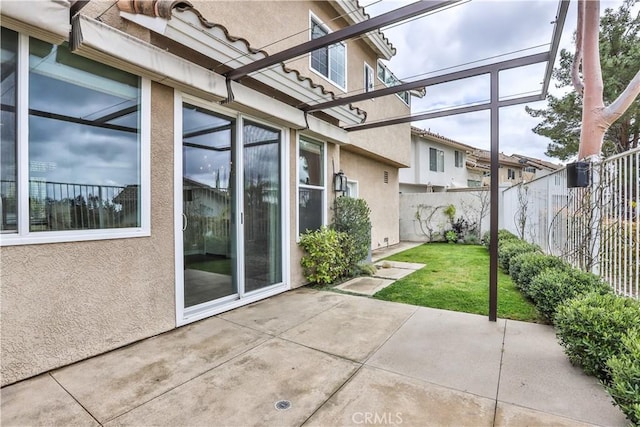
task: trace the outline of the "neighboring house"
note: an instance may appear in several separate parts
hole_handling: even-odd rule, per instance
[[[468,156],[474,148],[426,130],[411,127],[411,166],[400,170],[400,192],[405,193],[434,192],[442,192],[450,188],[461,188],[470,186],[467,165]]]
[[[517,184],[524,181],[527,182],[545,175],[563,167],[558,165],[538,159],[516,154],[510,156],[500,153],[499,156],[499,181],[500,185],[507,184]],[[475,163],[475,167],[479,170],[485,170],[482,182],[483,187],[490,185],[490,151],[487,150],[475,149],[470,157]]]
[[[400,193],[442,192],[457,188],[470,188],[490,185],[490,151],[478,149],[423,129],[411,127],[411,166],[400,170]],[[499,157],[500,184],[516,184],[523,181],[528,181],[547,174],[562,167],[549,162],[520,155],[508,156],[500,152]]]
[[[523,180],[528,182],[528,181],[545,176],[562,168],[564,166],[542,160],[518,154],[514,154],[511,156],[519,159],[519,161],[523,166]]]
[[[35,2],[2,2],[2,37],[2,216],[0,240],[2,296],[2,386],[305,284],[300,265],[299,232],[330,223],[334,198],[343,194],[365,198],[371,209],[372,247],[399,242],[399,168],[410,166],[410,124],[349,133],[342,127],[370,120],[409,115],[409,95],[399,94],[306,114],[300,108],[342,96],[398,83],[384,63],[396,50],[378,30],[250,74],[239,81],[225,79],[226,72],[368,18],[356,0],[276,2],[198,2],[121,0],[117,2],[52,0]],[[334,192],[334,174],[341,170],[347,178],[346,193]],[[70,8],[77,12],[69,24]]]

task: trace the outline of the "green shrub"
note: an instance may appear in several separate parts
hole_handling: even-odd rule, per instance
[[[453,204],[449,204],[443,211],[444,215],[448,217],[450,223],[453,224],[455,218],[456,210],[455,206]]]
[[[611,293],[612,291],[610,286],[604,282],[596,275],[573,268],[548,268],[533,277],[527,292],[534,302],[539,311],[549,319],[553,321],[558,306],[572,298],[592,292],[596,292],[602,294]]]
[[[323,226],[320,230],[313,231],[309,231],[301,235],[299,244],[305,250],[305,254],[301,260],[301,264],[304,276],[308,282],[318,284],[329,284],[334,282],[345,273],[347,269],[347,265],[343,250],[347,237],[342,233]]]
[[[445,233],[445,237],[448,243],[456,243],[458,239],[458,234],[454,231],[452,230],[450,230]]]
[[[567,269],[571,269],[570,265],[558,257],[537,252],[523,252],[511,258],[509,265],[509,273],[517,287],[528,297],[531,298],[531,294],[529,289],[531,281],[536,275],[548,268]]]
[[[607,366],[607,362],[612,356],[620,354],[622,347],[622,337],[633,327],[640,325],[640,301],[609,294],[590,293],[583,296],[572,299],[558,307],[554,322],[558,339],[572,363],[582,366],[583,370],[588,374],[594,375],[607,384],[611,381]]]
[[[498,232],[498,244],[504,243],[510,241],[517,241],[521,240],[517,236],[510,232],[504,229],[500,229]],[[488,250],[490,246],[490,230],[484,233],[482,238],[483,244]]]
[[[498,239],[499,243],[508,241],[513,240],[520,240],[519,237],[505,229],[501,229],[499,230],[498,231]]]
[[[611,376],[611,383],[607,388],[616,403],[634,425],[640,425],[640,329],[635,328],[629,331],[627,335],[622,338],[622,346],[620,354],[612,356],[607,363]]]
[[[333,228],[338,231],[346,233],[352,240],[353,247],[348,248],[345,254],[350,269],[355,269],[358,263],[368,258],[371,245],[371,233],[370,210],[365,200],[363,199],[347,197],[337,197],[335,204],[335,212],[333,222]]]
[[[538,251],[539,253],[539,248],[532,244],[526,242],[522,240],[511,240],[499,245],[498,254],[498,260],[500,264],[505,272],[509,272],[510,262],[512,258],[522,253]]]

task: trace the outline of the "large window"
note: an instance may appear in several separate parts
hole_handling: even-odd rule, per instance
[[[17,157],[16,108],[17,89],[16,85],[18,40],[18,36],[15,32],[2,28],[1,39],[1,102],[2,106],[0,116],[1,145],[0,150],[0,198],[2,220],[0,224],[0,232],[15,232],[17,228],[17,174],[16,161]]]
[[[66,44],[57,46],[2,28],[2,231],[14,233],[22,237],[38,235],[50,231],[66,231],[68,236],[99,229],[139,229],[143,227],[143,159],[148,153],[143,148],[141,108],[142,85],[139,77],[87,59],[71,53]],[[17,126],[25,126],[25,132],[16,132]],[[16,70],[28,69],[28,75],[23,75]]]
[[[444,153],[442,150],[438,150],[434,148],[429,148],[429,155],[430,171],[439,172],[444,172]]]
[[[344,43],[338,43],[333,45],[315,50],[311,54],[311,68],[329,80],[342,89],[346,89],[346,47]],[[316,17],[311,17],[311,40],[327,35],[329,31]]]
[[[323,224],[325,182],[324,171],[324,144],[311,141],[301,138],[299,143],[298,170],[298,179],[299,233],[303,233],[307,230],[318,230]]]

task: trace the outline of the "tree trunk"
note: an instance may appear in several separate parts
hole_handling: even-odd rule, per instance
[[[582,51],[584,90],[582,121],[582,126],[578,156],[579,160],[599,158],[604,136],[608,127],[603,116],[604,105],[603,98],[603,82],[600,63],[599,44],[599,1],[585,1],[580,4],[583,8],[583,26],[577,30],[582,32]]]

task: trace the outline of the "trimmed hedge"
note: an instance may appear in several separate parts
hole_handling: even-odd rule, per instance
[[[509,272],[510,262],[512,258],[520,254],[528,252],[540,252],[540,249],[535,245],[526,242],[522,240],[509,240],[499,245],[498,254],[498,260],[500,264],[505,272]]]
[[[510,232],[505,229],[499,229],[498,232],[498,243],[499,245],[507,241],[520,240],[517,236]],[[483,234],[483,244],[488,250],[490,246],[490,231],[488,231]]]
[[[569,264],[558,257],[537,252],[525,252],[517,255],[512,258],[509,263],[509,273],[517,287],[528,297],[532,297],[530,290],[530,284],[533,278],[538,274],[549,268],[562,269],[567,270],[571,268]]]
[[[371,232],[370,209],[364,199],[348,197],[338,197],[335,201],[335,210],[332,227],[337,231],[345,233],[349,236],[351,241],[347,244],[345,254],[350,270],[356,270],[358,263],[367,259],[371,246]]]
[[[634,425],[640,425],[640,329],[632,329],[622,339],[622,343],[620,354],[612,356],[607,363],[611,376],[611,383],[606,388],[616,403]]]
[[[573,268],[562,268],[549,268],[541,272],[533,277],[528,288],[528,292],[530,297],[534,302],[539,311],[550,320],[553,321],[558,306],[572,298],[592,292],[596,292],[600,294],[612,293],[611,287],[596,275]]]
[[[622,339],[630,329],[640,324],[640,301],[611,294],[590,293],[580,297],[572,299],[558,307],[554,320],[557,336],[571,362],[581,366],[586,373],[593,375],[606,383],[610,383],[611,376],[606,362],[613,356],[620,354],[623,346]]]

